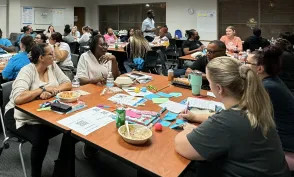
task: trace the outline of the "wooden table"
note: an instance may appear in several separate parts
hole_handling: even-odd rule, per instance
[[[143,146],[136,146],[126,143],[118,134],[115,122],[113,122],[97,130],[86,136],[72,130],[72,136],[93,146],[98,148],[108,154],[132,166],[141,171],[157,176],[169,176],[167,177],[179,176],[187,167],[191,161],[178,154],[175,150],[174,139],[178,132],[167,127],[164,127],[162,132],[155,132],[153,128],[153,137]],[[36,100],[29,103],[21,105],[17,105],[15,108],[40,120],[44,123],[59,129],[62,131],[68,131],[69,129],[56,122],[60,120],[76,113],[64,114],[61,115],[51,111],[44,111],[38,112],[37,109],[44,100]],[[105,86],[100,86],[89,84],[79,88],[92,94],[80,96],[80,100],[86,102],[88,109],[99,104],[103,104],[111,106],[111,108],[105,110],[114,111],[115,109],[115,104],[107,99],[114,94],[110,94],[108,93],[102,96],[100,94]],[[162,87],[162,91],[167,93],[174,92],[181,92],[183,96],[176,98],[170,98],[174,101],[179,102],[192,95],[190,90],[176,87],[169,84],[167,77],[158,75],[152,75],[154,80],[141,86],[153,85],[159,89]],[[162,109],[157,105],[152,103],[152,101],[148,100],[143,107],[138,107],[135,109],[158,111]],[[206,91],[202,91],[202,95],[206,95]]]

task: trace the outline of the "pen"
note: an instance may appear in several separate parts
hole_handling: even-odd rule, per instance
[[[160,119],[160,117],[157,118],[151,122],[148,126],[149,129],[153,127],[152,126],[156,124]]]
[[[189,103],[188,101],[187,106],[185,110],[185,114],[187,114],[189,109]]]
[[[166,107],[163,107],[159,112],[159,114],[161,114],[165,112],[166,111]]]
[[[108,88],[104,88],[100,95],[104,95],[107,89]]]

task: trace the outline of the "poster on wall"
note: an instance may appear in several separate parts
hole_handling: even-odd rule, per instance
[[[216,10],[201,10],[197,11],[197,29],[198,31],[207,32],[211,32],[216,33],[217,31],[217,15]]]
[[[33,24],[34,20],[34,11],[32,7],[23,7],[22,14],[22,24]]]

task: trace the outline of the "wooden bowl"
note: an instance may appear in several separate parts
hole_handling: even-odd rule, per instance
[[[138,124],[129,124],[130,132],[134,132],[135,131],[139,132],[143,134],[143,137],[141,138],[134,136],[128,137],[126,126],[126,125],[121,126],[118,130],[118,132],[123,139],[127,142],[134,145],[140,145],[145,143],[149,140],[148,139],[152,137],[152,132],[148,127]]]

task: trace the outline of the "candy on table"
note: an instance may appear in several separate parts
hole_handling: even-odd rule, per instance
[[[135,93],[139,93],[140,92],[140,88],[138,87],[137,86],[134,90]]]
[[[158,131],[162,131],[163,126],[159,123],[156,123],[154,126],[155,130]]]

